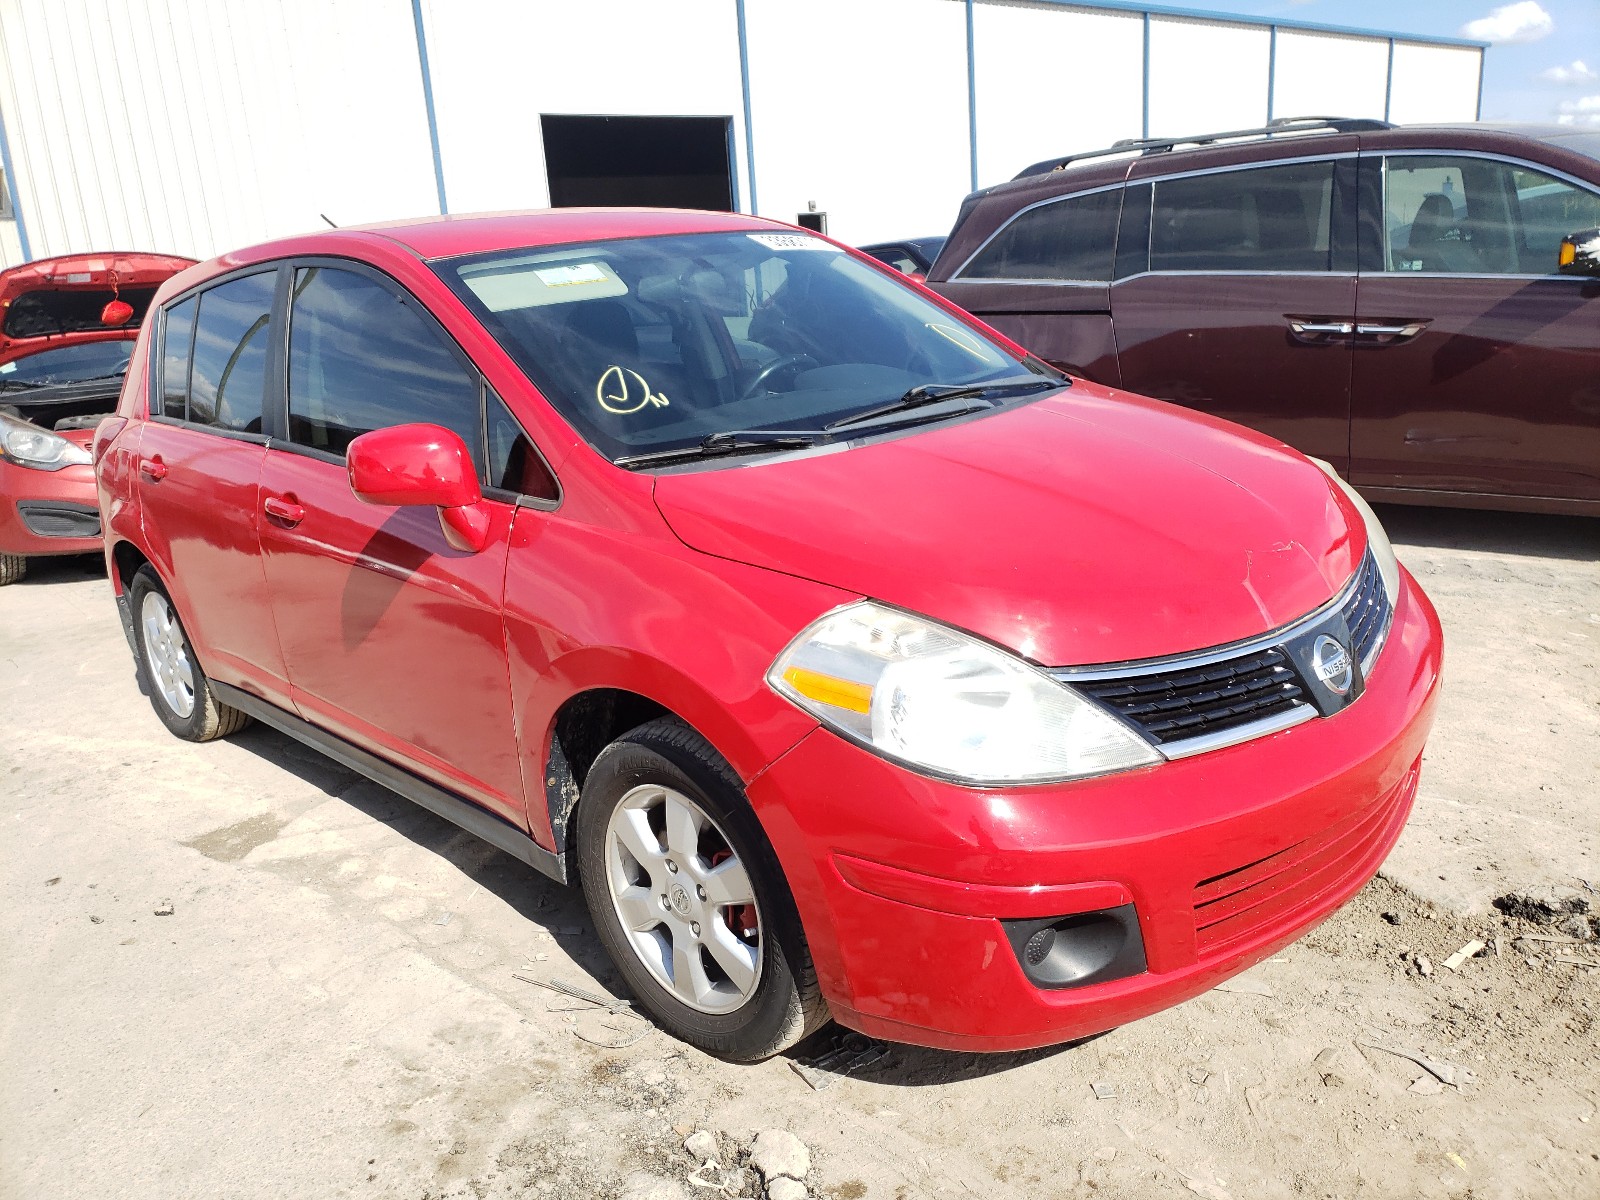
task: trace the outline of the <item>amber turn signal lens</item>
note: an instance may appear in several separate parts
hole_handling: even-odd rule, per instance
[[[798,667],[790,666],[782,676],[797,692],[820,703],[845,710],[864,714],[869,712],[872,696],[872,688],[866,685]]]

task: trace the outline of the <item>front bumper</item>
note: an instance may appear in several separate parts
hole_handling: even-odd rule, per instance
[[[28,469],[0,458],[0,554],[34,556],[94,553],[102,549],[94,469],[89,465],[73,465],[54,472]]]
[[[838,1021],[873,1036],[952,1049],[998,1051],[1049,1045],[1101,1032],[1197,995],[1293,941],[1344,903],[1371,878],[1397,839],[1414,800],[1419,762],[1437,699],[1442,638],[1434,608],[1405,572],[1391,633],[1361,699],[1343,711],[1255,741],[1141,770],[1073,784],[1003,790],[965,788],[915,775],[820,729],[753,780],[748,793],[779,856],[801,914],[826,997]],[[1104,910],[1133,903],[1148,969],[1126,977],[1060,989],[1038,988],[1027,980],[1001,920]]]

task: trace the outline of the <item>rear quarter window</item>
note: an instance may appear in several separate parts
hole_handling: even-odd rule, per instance
[[[1021,212],[992,237],[957,277],[963,279],[1003,279],[1107,282],[1111,278],[1122,191],[1119,187],[1046,202]]]

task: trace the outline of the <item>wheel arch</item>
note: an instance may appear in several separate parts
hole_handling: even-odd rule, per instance
[[[747,695],[728,700],[657,659],[591,650],[562,659],[554,670],[567,681],[563,697],[537,726],[539,733],[524,743],[539,746],[537,760],[553,849],[559,854],[569,849],[572,822],[589,768],[604,748],[634,728],[664,716],[678,719],[711,747],[746,785],[816,725],[758,681]]]

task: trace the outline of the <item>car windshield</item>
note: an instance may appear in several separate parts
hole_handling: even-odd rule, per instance
[[[592,445],[612,459],[699,445],[712,435],[736,431],[813,431],[904,399],[924,405],[942,389],[1038,377],[1050,369],[1014,355],[932,302],[819,238],[804,233],[728,232],[620,240],[506,252],[441,261],[432,264],[545,395]]]
[[[114,375],[126,366],[134,344],[130,338],[89,342],[53,347],[0,365],[0,391],[39,387]]]

